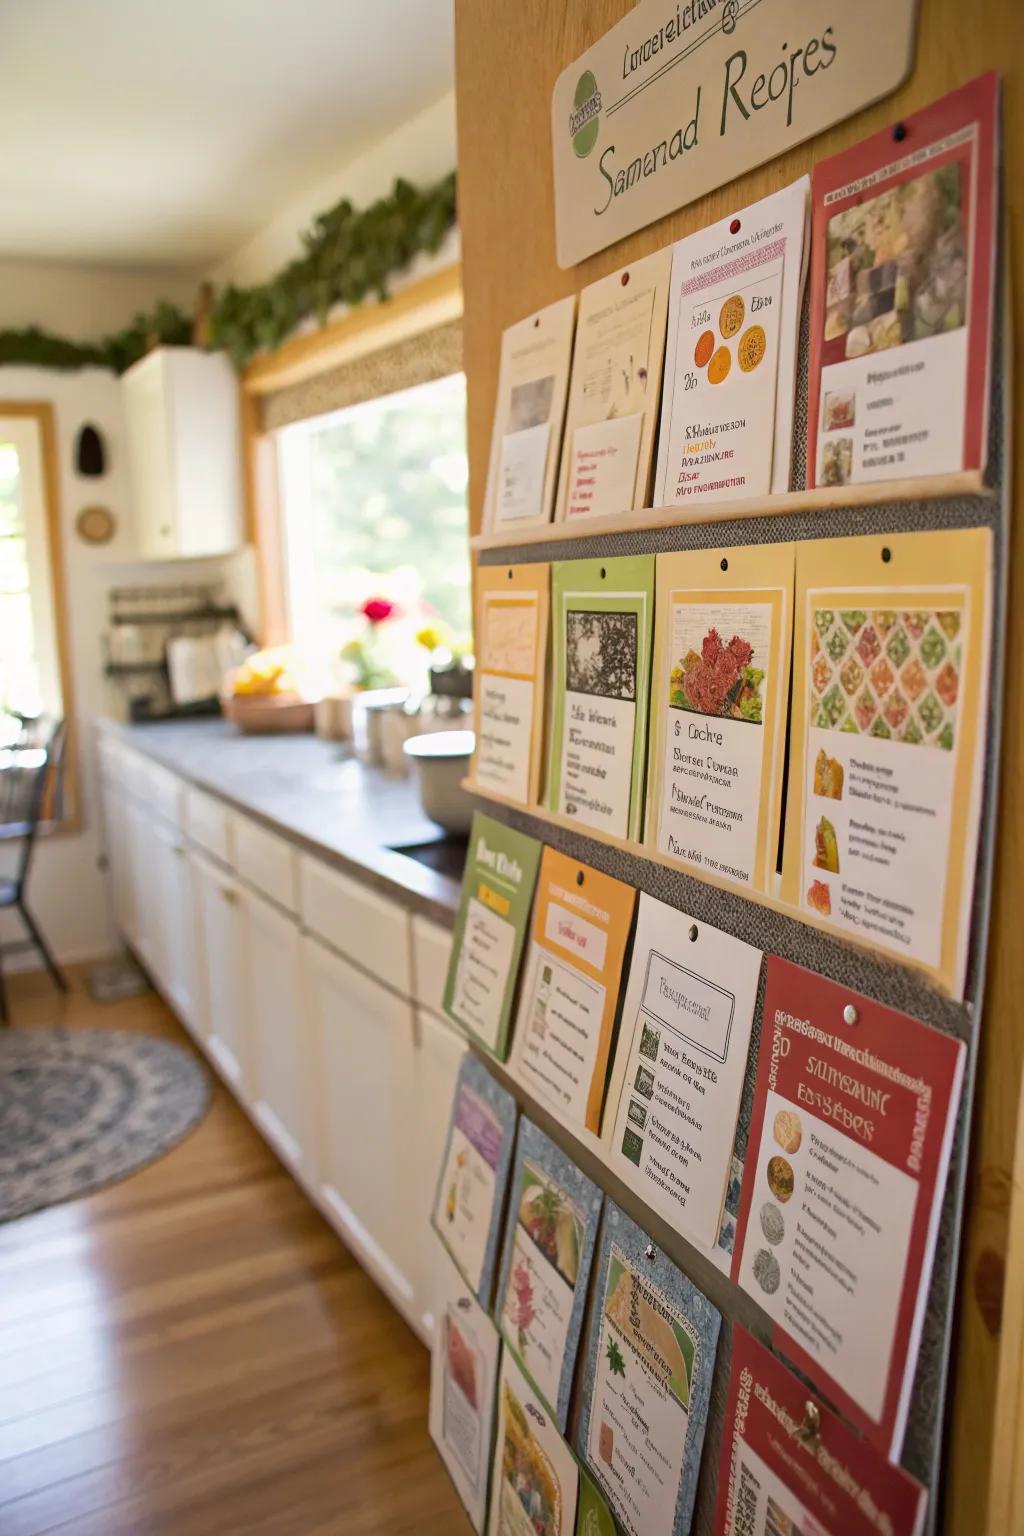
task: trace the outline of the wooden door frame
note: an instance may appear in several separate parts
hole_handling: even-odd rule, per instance
[[[0,417],[34,421],[39,429],[47,545],[62,712],[67,731],[64,753],[63,796],[66,813],[57,821],[45,821],[40,828],[41,836],[74,834],[82,829],[77,767],[77,738],[64,571],[58,445],[55,408],[52,402],[40,400],[0,400]]]

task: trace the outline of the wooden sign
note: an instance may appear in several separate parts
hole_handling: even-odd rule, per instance
[[[824,0],[642,0],[634,9],[558,77],[552,97],[552,135],[555,183],[557,259],[567,268],[668,213],[691,202],[897,89],[911,69],[916,0],[866,0],[843,8]]]

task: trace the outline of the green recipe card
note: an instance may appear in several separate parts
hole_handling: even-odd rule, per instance
[[[509,1022],[541,854],[541,843],[477,812],[472,822],[443,1003],[447,1014],[501,1061],[507,1056]]]
[[[639,839],[642,824],[654,597],[654,556],[636,556],[559,562],[552,566],[552,634],[553,674],[548,793],[549,808],[616,836]]]

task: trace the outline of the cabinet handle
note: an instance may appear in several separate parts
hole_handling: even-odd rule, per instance
[[[233,905],[237,903],[239,899],[238,892],[234,888],[225,886],[220,886],[220,893],[225,901]]]
[[[180,843],[170,845],[174,854],[179,857],[184,857],[186,852],[185,845]]]

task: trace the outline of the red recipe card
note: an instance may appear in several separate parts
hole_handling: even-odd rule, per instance
[[[775,1345],[825,1391],[836,1407],[890,1456],[897,1455],[903,1438],[966,1055],[962,1042],[791,963],[770,956],[751,1128],[742,1188],[732,1276],[773,1319]]]
[[[994,72],[976,79],[893,126],[815,166],[812,183],[811,303],[807,486],[868,482],[985,467],[996,244],[999,81]]]
[[[738,1325],[734,1328],[730,1383],[721,1448],[714,1536],[738,1536],[745,1532],[792,1532],[807,1536],[915,1536],[922,1530],[927,1506],[926,1490],[901,1468],[890,1463],[812,1395],[778,1359]]]

